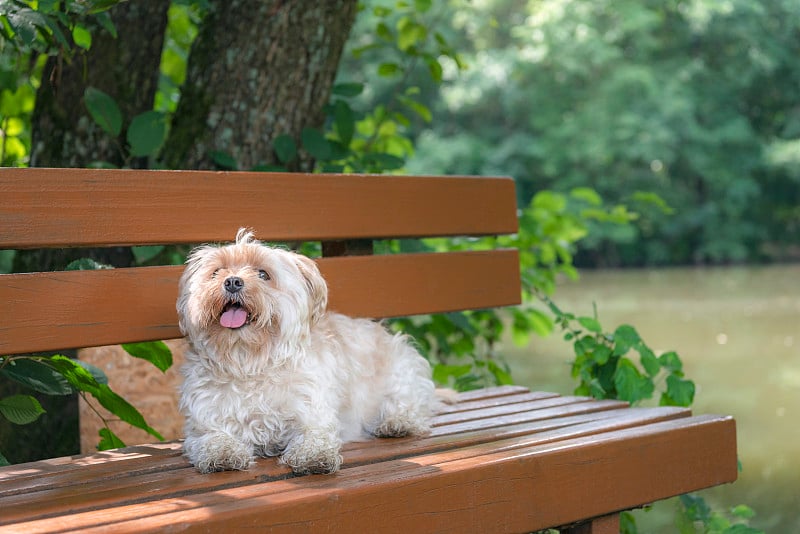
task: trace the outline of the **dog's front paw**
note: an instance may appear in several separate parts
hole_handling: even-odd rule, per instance
[[[193,439],[188,437],[184,443],[184,449],[192,464],[202,473],[208,473],[227,470],[247,470],[253,463],[253,452],[251,447],[227,434],[221,433],[217,433]]]
[[[338,438],[304,437],[289,445],[281,457],[281,461],[290,467],[295,474],[329,474],[337,471],[341,465],[342,459],[340,448],[341,444]]]

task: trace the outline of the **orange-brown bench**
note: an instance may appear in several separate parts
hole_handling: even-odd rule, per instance
[[[329,531],[422,532],[526,532],[552,527],[575,533],[618,532],[619,512],[665,498],[735,480],[737,473],[735,423],[729,416],[693,415],[683,408],[631,408],[624,403],[530,391],[522,387],[507,386],[462,393],[456,403],[437,416],[432,434],[422,438],[382,439],[346,445],[342,470],[336,474],[296,477],[273,459],[262,459],[249,471],[199,475],[182,456],[180,441],[131,446],[127,448],[0,468],[0,532],[98,531],[115,532],[170,530],[213,531],[255,529],[265,532]],[[503,178],[312,175],[170,171],[32,169],[0,169],[0,249],[87,247],[229,241],[240,226],[252,227],[263,241],[322,241],[319,265],[330,286],[330,307],[355,316],[388,317],[513,305],[521,299],[518,257],[514,249],[472,252],[371,255],[370,239],[515,233],[517,226],[514,183]],[[0,354],[16,354],[179,337],[174,305],[181,266],[0,275]]]

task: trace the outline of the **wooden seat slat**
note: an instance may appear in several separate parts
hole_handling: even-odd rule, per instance
[[[593,399],[586,397],[564,396],[556,396],[540,399],[535,399],[531,401],[488,406],[482,408],[440,415],[433,420],[433,426],[438,427],[481,419],[493,419],[498,417],[520,413],[534,413],[539,410],[544,410],[550,408],[579,404],[593,401]]]
[[[720,452],[713,444],[730,441],[735,430],[731,418],[702,416],[637,426],[533,445],[529,442],[497,448],[495,443],[414,456],[412,461],[401,459],[349,468],[332,477],[317,476],[232,487],[91,511],[59,516],[61,529],[113,528],[114,532],[129,532],[175,525],[190,529],[270,527],[270,531],[376,528],[389,532],[413,531],[415,523],[422,521],[433,531],[522,531],[527,524],[537,528],[581,520],[588,509],[595,516],[617,511],[616,506],[635,507],[660,497],[662,490],[650,491],[648,482],[656,478],[674,494],[735,479],[735,447]],[[452,508],[449,502],[469,502],[470,494],[482,504],[473,508]],[[621,470],[630,478],[630,485],[610,485]],[[528,496],[525,505],[503,498],[510,490],[515,494]],[[37,520],[14,525],[28,532],[37,532]],[[393,514],[390,508],[406,507],[408,514]],[[697,443],[691,452],[679,443]],[[497,517],[506,517],[509,524],[497,525]],[[564,492],[570,492],[570,503],[562,503]],[[232,475],[224,472],[221,479]]]
[[[444,406],[441,408],[436,420],[440,421],[443,415],[453,413],[464,412],[509,404],[513,404],[557,397],[558,393],[546,392],[525,392],[521,393],[470,401],[466,401]]]
[[[0,168],[0,248],[24,248],[199,243],[231,240],[240,226],[256,228],[260,239],[275,241],[298,241],[469,235],[511,234],[517,230],[516,203],[513,180],[506,178],[333,175],[248,172],[107,170],[101,169],[26,169]]]
[[[0,354],[12,354],[181,337],[175,307],[178,280],[183,267],[167,266],[104,270],[0,275],[0,317],[15,317],[14,321],[0,323]],[[514,249],[487,252],[462,252],[446,254],[419,254],[322,258],[317,261],[329,285],[330,308],[353,316],[370,317],[388,317],[509,305],[520,302],[518,254]]]
[[[624,409],[630,406],[625,402],[609,400],[575,403],[527,412],[518,412],[487,418],[478,419],[441,426],[435,426],[430,433],[437,435],[447,435],[477,428],[485,429],[494,428],[526,422],[539,421],[573,415],[581,415],[612,410]]]

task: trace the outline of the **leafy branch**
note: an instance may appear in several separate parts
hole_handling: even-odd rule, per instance
[[[78,393],[103,422],[104,428],[100,430],[99,450],[125,446],[124,442],[110,429],[108,419],[101,414],[89,397],[121,420],[144,431],[159,440],[164,440],[163,436],[150,426],[138,410],[110,388],[107,377],[102,370],[88,363],[61,355],[46,356],[24,355],[24,356],[0,356],[0,376],[24,385],[36,392],[48,395],[63,396]],[[15,395],[0,399],[0,414],[14,424],[30,424],[45,412],[38,400],[33,395]],[[161,341],[124,345],[125,350],[131,355],[150,361],[164,372],[172,363],[171,352]],[[0,453],[0,464],[8,464],[7,459]]]

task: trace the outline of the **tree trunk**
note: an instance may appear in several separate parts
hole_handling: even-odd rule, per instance
[[[343,47],[352,26],[357,9],[357,0],[299,1],[275,0],[211,0],[209,12],[201,27],[190,56],[186,80],[162,158],[168,167],[194,169],[215,167],[210,153],[216,151],[229,155],[236,161],[239,169],[248,169],[260,164],[271,164],[276,161],[271,147],[274,137],[286,134],[298,140],[303,127],[321,127],[324,120],[323,109],[328,100]],[[313,163],[309,155],[301,153],[296,170],[311,170]]]
[[[133,116],[152,109],[158,82],[162,47],[167,21],[168,0],[154,0],[146,2],[123,2],[109,12],[117,30],[118,38],[99,28],[92,28],[93,44],[85,56],[77,54],[69,64],[59,56],[49,58],[45,67],[33,114],[31,166],[46,167],[85,167],[95,161],[104,161],[119,166],[135,166],[139,162],[125,161],[122,149],[125,142],[125,127],[118,138],[114,138],[102,130],[91,118],[83,102],[84,91],[89,85],[97,88],[113,97],[122,111],[123,125],[127,125]]]

